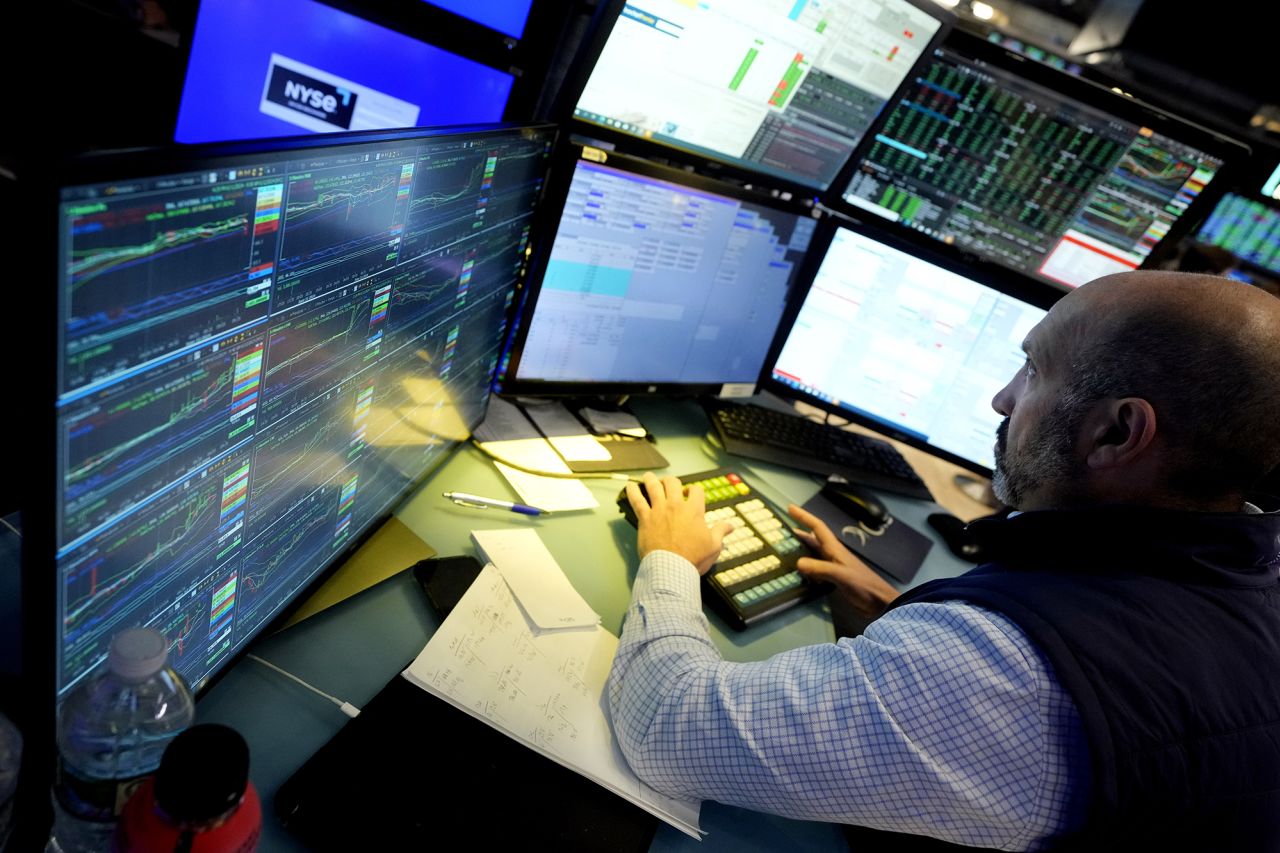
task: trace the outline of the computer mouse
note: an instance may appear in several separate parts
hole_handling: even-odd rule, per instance
[[[617,501],[619,512],[622,513],[626,521],[633,527],[638,527],[638,523],[636,515],[627,495],[625,486],[620,492]],[[648,499],[647,490],[644,483],[640,482],[638,486],[642,495],[647,502]]]
[[[843,480],[832,478],[825,483],[821,491],[822,496],[848,516],[871,529],[880,529],[890,520],[890,513],[879,499]]]
[[[966,523],[959,518],[948,513],[933,513],[927,517],[927,522],[941,537],[953,554],[959,558],[970,562],[979,563],[987,562],[988,558],[984,550],[968,532]]]

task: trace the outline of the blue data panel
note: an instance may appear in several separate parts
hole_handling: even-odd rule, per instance
[[[489,122],[501,120],[513,81],[512,76],[312,0],[205,0],[200,7],[175,134],[177,141],[188,143],[289,135],[305,131],[317,132]]]
[[[429,0],[431,5],[447,10],[517,38],[522,37],[533,0]]]
[[[516,379],[522,380],[570,382],[713,384],[755,382],[780,318],[799,261],[813,232],[813,220],[659,179],[581,161],[577,166],[533,312]]]

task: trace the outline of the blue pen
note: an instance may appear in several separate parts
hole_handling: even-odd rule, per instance
[[[526,505],[503,500],[495,499],[459,492],[444,492],[443,496],[458,505],[479,508],[496,508],[507,509],[513,512],[534,516],[543,514],[549,511]]]

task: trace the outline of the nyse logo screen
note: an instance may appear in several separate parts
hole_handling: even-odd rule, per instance
[[[277,104],[312,116],[341,129],[349,129],[358,95],[348,89],[337,87],[280,65],[273,65],[267,92],[267,99]]]

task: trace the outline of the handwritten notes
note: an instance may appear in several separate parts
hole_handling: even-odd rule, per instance
[[[501,573],[491,564],[486,567],[404,675],[411,682],[484,721],[545,756],[597,782],[697,839],[699,803],[675,800],[650,789],[632,773],[618,749],[604,712],[604,685],[619,641],[598,625],[588,629],[535,634]]]

